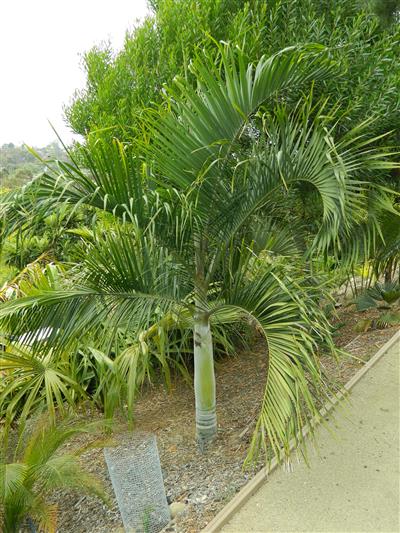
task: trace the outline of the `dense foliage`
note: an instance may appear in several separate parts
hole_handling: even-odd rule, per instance
[[[5,347],[1,360],[5,375],[0,388],[0,416],[16,422],[45,407],[51,420],[89,398],[110,417],[117,408],[132,417],[135,397],[144,382],[162,374],[168,387],[175,369],[189,379],[194,374],[197,437],[202,447],[217,433],[214,357],[235,350],[249,331],[264,337],[267,362],[266,389],[248,457],[255,458],[261,449],[286,457],[292,437],[302,444],[301,428],[318,413],[319,402],[333,392],[318,364],[322,349],[336,355],[330,325],[323,311],[334,276],[331,268],[355,281],[357,269],[368,270],[369,286],[384,276],[388,283],[398,275],[400,244],[398,194],[398,170],[396,147],[400,114],[400,77],[396,65],[400,44],[395,7],[381,13],[379,2],[299,0],[295,2],[160,0],[152,2],[153,14],[127,38],[123,50],[115,55],[107,48],[95,48],[86,54],[87,85],[65,112],[71,126],[86,139],[68,151],[70,160],[46,160],[45,171],[22,189],[4,195],[0,200],[1,236],[9,264],[23,270],[0,292],[0,326]]]
[[[386,193],[364,179],[369,172],[393,168],[389,153],[381,150],[369,136],[369,122],[343,132],[336,125],[336,117],[325,113],[324,101],[315,102],[312,88],[294,109],[275,98],[289,87],[303,87],[329,78],[336,67],[323,46],[309,45],[287,49],[253,65],[247,64],[245,54],[228,46],[219,48],[219,58],[198,59],[191,69],[198,86],[181,82],[170,96],[168,113],[149,117],[146,126],[151,136],[135,146],[94,138],[71,155],[72,163],[59,162],[6,203],[10,226],[19,222],[21,210],[45,217],[61,206],[84,205],[110,214],[109,228],[82,235],[90,251],[62,280],[41,274],[23,296],[2,304],[0,318],[4,331],[20,337],[29,348],[11,346],[3,355],[6,367],[22,378],[4,382],[2,406],[7,417],[13,417],[19,401],[23,400],[22,414],[27,417],[32,406],[45,401],[54,418],[54,404],[73,403],[85,383],[67,372],[85,359],[82,353],[89,351],[106,370],[96,384],[95,397],[103,387],[104,375],[109,375],[110,394],[132,408],[137,386],[143,382],[155,359],[168,377],[171,362],[178,366],[190,340],[194,362],[197,437],[202,447],[216,435],[216,419],[213,338],[223,346],[231,344],[230,326],[252,324],[265,336],[268,365],[266,392],[250,449],[253,457],[268,443],[278,456],[288,453],[290,439],[298,437],[304,423],[318,413],[313,392],[325,396],[329,393],[318,365],[318,351],[322,345],[334,351],[330,328],[318,304],[325,293],[304,262],[315,254],[339,253],[376,195],[382,201]],[[304,209],[318,201],[312,215],[316,224],[303,227]],[[287,230],[287,216],[299,221]],[[33,368],[27,380],[20,369]],[[279,256],[287,256],[281,265]]]
[[[223,40],[243,50],[247,61],[258,61],[262,55],[269,55],[289,45],[313,42],[328,46],[332,57],[337,65],[336,75],[325,81],[318,89],[317,94],[330,98],[330,106],[339,104],[343,114],[341,127],[346,128],[374,115],[378,120],[370,127],[376,132],[384,132],[394,129],[399,130],[400,108],[400,85],[397,62],[400,52],[400,28],[395,15],[399,2],[352,0],[299,0],[295,1],[275,0],[267,2],[259,0],[161,0],[150,3],[155,11],[133,33],[127,36],[123,49],[116,54],[107,46],[94,48],[84,55],[84,64],[87,75],[86,89],[76,93],[72,105],[66,108],[67,121],[74,131],[84,135],[99,129],[110,128],[107,133],[120,139],[129,141],[139,135],[143,127],[143,115],[149,107],[156,108],[163,100],[164,85],[168,87],[177,75],[192,83],[196,81],[189,68],[190,62],[205,49],[212,53],[215,41]],[[294,87],[296,102],[298,88]]]

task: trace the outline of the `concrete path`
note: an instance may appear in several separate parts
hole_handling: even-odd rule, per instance
[[[280,469],[275,470],[257,493],[248,500],[222,531],[239,533],[256,532],[338,532],[342,533],[373,532],[398,533],[400,529],[399,518],[400,509],[399,470],[400,455],[399,450],[399,397],[400,393],[399,374],[400,343],[396,343],[355,386],[351,395],[351,404],[346,411],[337,410],[336,437],[332,437],[325,429],[319,427],[320,456],[312,453],[310,469],[302,463],[294,465],[294,472],[288,473]]]

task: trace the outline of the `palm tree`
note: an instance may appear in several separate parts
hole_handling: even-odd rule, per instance
[[[16,430],[12,430],[7,426],[2,428],[0,435],[0,522],[2,529],[5,533],[15,533],[19,531],[25,520],[34,521],[41,531],[56,532],[57,507],[47,502],[46,498],[53,490],[70,488],[88,492],[105,500],[104,493],[96,479],[84,472],[79,463],[78,455],[85,449],[78,450],[72,453],[61,454],[60,449],[68,440],[77,435],[90,432],[90,425],[84,428],[72,425],[65,421],[57,426],[50,425],[42,419],[24,427],[17,436]]]
[[[268,441],[279,458],[288,452],[291,437],[301,442],[301,427],[319,412],[312,392],[329,393],[318,365],[318,346],[322,343],[334,350],[328,324],[318,306],[318,289],[306,279],[292,275],[275,261],[265,259],[265,250],[298,248],[294,234],[303,225],[295,206],[298,198],[318,197],[319,217],[317,233],[308,236],[308,253],[340,248],[340,240],[366,213],[365,198],[370,184],[362,180],[362,171],[392,167],[385,152],[373,148],[373,139],[366,139],[361,125],[335,140],[334,120],[324,115],[324,102],[312,105],[312,90],[295,106],[289,105],[294,91],[325,78],[332,71],[324,50],[315,44],[297,48],[290,48],[250,66],[241,52],[221,48],[221,60],[218,64],[198,59],[191,68],[198,81],[196,89],[179,80],[161,112],[149,119],[143,141],[127,146],[116,141],[111,145],[92,138],[69,163],[59,162],[22,192],[6,202],[9,232],[17,225],[21,211],[48,214],[62,202],[75,206],[87,205],[111,213],[116,223],[104,233],[93,233],[79,267],[62,290],[33,291],[31,295],[3,304],[0,309],[0,327],[33,337],[38,328],[52,328],[47,344],[55,354],[90,331],[97,337],[124,329],[137,339],[117,357],[128,382],[128,403],[132,402],[140,366],[149,356],[150,344],[155,341],[162,366],[167,366],[168,335],[175,331],[192,331],[197,439],[202,448],[213,439],[217,430],[213,335],[245,322],[265,335],[268,364],[265,393],[251,448],[252,456]]]

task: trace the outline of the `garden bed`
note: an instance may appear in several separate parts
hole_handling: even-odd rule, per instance
[[[225,359],[216,366],[219,427],[218,439],[206,455],[198,452],[194,437],[194,398],[192,389],[181,380],[175,382],[172,393],[168,394],[161,385],[146,389],[137,404],[136,413],[136,428],[156,433],[167,496],[170,502],[177,501],[187,504],[186,509],[167,530],[183,533],[200,531],[262,466],[261,462],[251,471],[243,471],[242,466],[251,437],[253,424],[258,414],[265,384],[265,374],[266,368],[263,342],[259,340],[252,351],[244,352],[233,358]],[[55,500],[59,505],[58,531],[62,533],[107,532],[122,530],[122,524],[109,479],[101,448],[87,451],[82,457],[85,468],[103,480],[112,499],[112,507],[108,508],[94,498],[64,492],[56,495]],[[336,341],[338,346],[345,347],[356,359],[342,358],[338,364],[329,357],[323,357],[322,363],[327,373],[341,385],[347,382],[360,368],[394,333],[398,327],[370,331],[360,334],[354,333],[354,326],[360,316],[353,311],[348,310],[340,313],[339,321],[342,325],[337,332]],[[130,436],[123,424],[113,438],[117,443]]]

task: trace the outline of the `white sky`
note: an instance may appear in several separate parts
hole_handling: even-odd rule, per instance
[[[114,49],[122,48],[126,30],[132,29],[137,21],[145,16],[147,11],[146,0],[0,0],[0,145],[7,142],[18,144],[24,142],[30,145],[43,146],[54,140],[55,136],[48,123],[48,119],[67,143],[72,140],[72,135],[63,122],[61,107],[69,102],[75,89],[83,87],[85,78],[81,65],[82,53],[102,41],[110,40]]]

